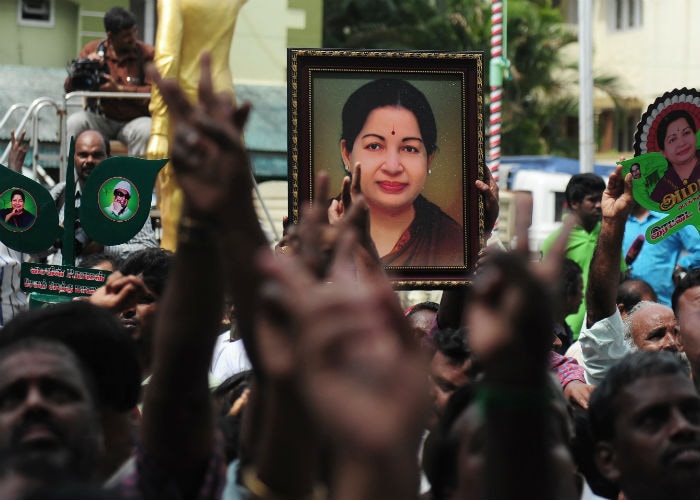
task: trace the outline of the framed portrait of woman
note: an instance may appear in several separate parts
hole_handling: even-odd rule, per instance
[[[298,223],[304,205],[314,198],[314,179],[321,170],[328,173],[333,197],[327,207],[336,216],[343,217],[343,208],[338,207],[343,178],[351,174],[355,165],[361,165],[360,188],[368,206],[372,240],[388,274],[397,288],[445,288],[466,283],[484,237],[483,205],[474,185],[476,178],[484,179],[483,56],[482,52],[464,52],[288,49],[289,211],[291,222]]]

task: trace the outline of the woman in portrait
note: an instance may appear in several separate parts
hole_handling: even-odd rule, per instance
[[[669,204],[664,202],[664,197],[681,189],[689,183],[700,180],[700,155],[696,148],[696,137],[697,127],[691,114],[684,110],[678,109],[670,112],[660,120],[657,132],[657,142],[659,149],[668,162],[668,167],[662,178],[658,182],[651,193],[649,198],[663,206]]]
[[[24,229],[32,225],[36,216],[25,209],[25,193],[20,189],[14,189],[11,194],[11,208],[0,209],[0,216],[5,224],[11,228]]]
[[[369,208],[371,237],[383,264],[390,266],[459,266],[465,264],[464,249],[464,232],[462,226],[440,208],[421,194],[431,172],[431,165],[437,150],[437,126],[432,109],[424,94],[408,82],[398,79],[378,79],[363,85],[351,94],[343,106],[340,150],[345,169],[348,173],[359,163],[361,172],[359,186]],[[331,220],[342,215],[345,208],[340,200],[333,200],[329,210]]]

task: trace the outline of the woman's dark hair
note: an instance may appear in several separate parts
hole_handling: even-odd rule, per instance
[[[436,124],[432,109],[424,94],[415,87],[404,80],[396,79],[378,79],[365,84],[353,92],[346,101],[342,111],[342,130],[341,139],[345,140],[348,151],[351,151],[356,138],[366,121],[370,113],[375,109],[387,106],[400,106],[413,113],[417,120],[423,142],[429,156],[437,150],[437,133]]]
[[[428,311],[437,313],[439,309],[439,304],[435,302],[431,301],[426,301],[419,303],[415,304],[407,308],[404,312],[404,317],[409,317],[412,315],[421,311]]]
[[[11,198],[10,199],[14,198],[15,195],[19,194],[24,202],[25,201],[26,201],[24,192],[22,190],[18,189],[14,189],[11,194]]]
[[[697,131],[697,127],[691,114],[685,110],[679,109],[670,112],[661,119],[657,131],[657,143],[659,150],[664,151],[665,139],[669,125],[673,122],[679,119],[685,119],[695,134]]]

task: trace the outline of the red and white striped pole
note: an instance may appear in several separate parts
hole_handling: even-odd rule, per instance
[[[491,9],[491,25],[490,72],[489,76],[490,86],[490,96],[489,153],[488,166],[495,180],[498,181],[501,152],[501,116],[503,91],[502,86],[504,57],[503,52],[503,0],[492,0]]]

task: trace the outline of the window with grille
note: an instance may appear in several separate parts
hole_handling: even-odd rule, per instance
[[[54,0],[18,0],[18,23],[22,25],[50,27],[54,26]]]

